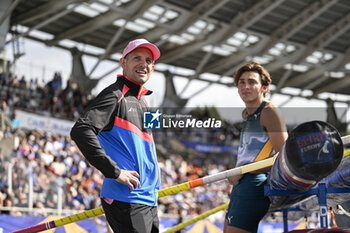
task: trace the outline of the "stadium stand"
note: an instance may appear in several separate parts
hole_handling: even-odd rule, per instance
[[[13,147],[8,157],[0,153],[1,162],[0,167],[1,173],[0,177],[1,203],[0,207],[28,207],[31,202],[36,211],[25,212],[16,210],[1,210],[1,214],[22,215],[30,214],[39,215],[47,215],[51,213],[57,213],[59,202],[59,187],[65,195],[62,201],[62,213],[69,213],[71,209],[75,211],[91,209],[98,199],[103,177],[101,173],[89,165],[69,137],[36,130],[30,130],[11,128],[8,124],[2,131],[3,139],[18,137],[19,144]],[[2,87],[0,97],[2,105],[1,110],[9,121],[14,122],[14,114],[17,109],[33,112],[39,114],[49,115],[74,120],[82,110],[91,96],[84,95],[74,84],[69,81],[63,90],[60,76],[57,72],[50,82],[43,84],[33,81],[29,83],[24,82],[17,82],[18,78],[14,76],[1,74],[0,83]],[[170,143],[160,143],[166,151],[158,152],[159,159],[162,175],[163,188],[167,187],[193,179],[225,170],[229,168],[227,158],[220,158],[203,154],[199,157],[200,153],[184,148],[176,148]],[[231,188],[227,182],[222,182],[206,187],[201,187],[191,192],[182,193],[160,200],[160,216],[187,219],[227,202]],[[201,142],[215,141],[217,143],[226,144],[231,143],[234,136],[228,126],[223,132],[197,132],[194,138],[193,132],[187,132],[182,136],[185,141],[191,137]],[[72,114],[60,105],[66,106],[65,101],[73,99],[76,113]],[[33,179],[33,197],[29,196],[29,179]],[[162,133],[155,135],[156,141],[162,139]],[[180,132],[173,134],[173,138],[179,138]],[[29,104],[20,101],[23,99],[30,99]],[[11,188],[7,183],[11,175]],[[46,95],[50,98],[41,98]]]

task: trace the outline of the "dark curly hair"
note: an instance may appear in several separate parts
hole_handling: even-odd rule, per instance
[[[270,85],[272,81],[270,75],[266,69],[260,64],[256,62],[251,62],[240,67],[237,71],[234,76],[234,83],[237,87],[238,83],[238,82],[241,76],[244,72],[255,72],[259,74],[261,81],[262,85],[264,86],[268,86]]]

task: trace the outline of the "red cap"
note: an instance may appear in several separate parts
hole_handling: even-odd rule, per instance
[[[129,43],[125,48],[123,52],[122,57],[123,58],[128,54],[134,50],[134,49],[142,47],[147,48],[152,52],[153,56],[153,60],[157,60],[160,56],[160,52],[156,45],[155,45],[151,43],[145,39],[138,39],[134,40],[129,42]]]

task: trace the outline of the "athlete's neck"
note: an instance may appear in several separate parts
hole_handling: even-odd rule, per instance
[[[259,107],[263,102],[265,100],[263,97],[262,99],[258,99],[255,101],[249,102],[245,102],[246,108],[246,113],[249,115],[253,114]]]

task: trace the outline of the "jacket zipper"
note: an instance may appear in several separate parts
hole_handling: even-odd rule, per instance
[[[154,145],[153,134],[152,137],[152,143],[151,147],[152,151],[152,156],[157,169],[157,179],[156,183],[153,188],[153,192],[154,200],[153,206],[155,206],[157,201],[156,194],[156,187],[159,181],[160,176],[159,172],[160,174],[159,168],[155,155],[154,151],[153,146],[156,146]],[[143,111],[143,110],[141,102],[141,98],[142,97],[138,98],[139,107],[140,107],[142,113]],[[145,101],[143,101],[147,109],[148,109],[148,107]]]

